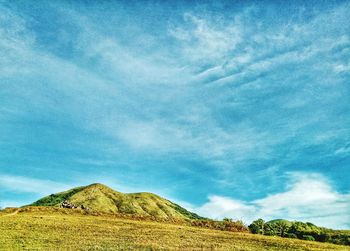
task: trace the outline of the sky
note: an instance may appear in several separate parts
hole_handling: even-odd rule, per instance
[[[203,216],[219,219],[226,217],[242,220],[248,224],[259,217],[268,220],[279,218],[312,222],[319,226],[350,230],[350,1],[96,1],[12,1],[0,0],[0,207],[25,205],[49,194],[78,186],[99,182],[122,192],[148,191],[161,195]]]

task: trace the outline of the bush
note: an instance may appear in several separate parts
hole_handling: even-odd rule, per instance
[[[285,237],[290,238],[298,238],[296,234],[292,233],[287,233],[285,236]]]
[[[336,230],[328,229],[323,227],[319,227],[311,223],[307,222],[306,223],[297,221],[291,222],[286,220],[280,219],[270,221],[266,223],[261,219],[255,221],[250,225],[248,226],[250,231],[253,233],[258,233],[266,235],[274,236],[278,236],[290,238],[295,238],[312,241],[327,242],[337,244],[346,245],[350,245],[350,230]]]
[[[202,227],[226,231],[239,232],[247,232],[248,230],[247,228],[242,221],[234,221],[231,219],[225,219],[222,221],[218,221],[206,219],[201,219],[203,220],[193,220],[191,223],[192,226]]]
[[[264,234],[270,236],[275,236],[279,235],[278,232],[277,227],[275,223],[273,223],[267,222],[269,223],[265,223],[264,230]]]
[[[260,219],[253,221],[248,227],[250,231],[254,234],[264,234],[265,222],[263,219]]]
[[[315,238],[313,236],[309,235],[304,235],[303,234],[302,239],[310,241],[315,241]]]

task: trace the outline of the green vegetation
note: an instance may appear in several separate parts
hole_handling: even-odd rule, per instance
[[[79,206],[83,205],[84,207],[96,212],[105,213],[130,214],[146,217],[151,217],[159,219],[164,219],[176,221],[182,220],[203,219],[203,218],[194,213],[190,212],[176,204],[157,195],[150,193],[134,193],[126,194],[118,192],[102,184],[93,184],[91,185],[82,187],[78,187],[70,190],[45,197],[33,203],[29,206],[48,206],[59,207],[63,201],[68,200],[75,205]]]
[[[43,198],[31,204],[33,206],[43,206],[41,205],[50,206],[55,206],[61,204],[64,200],[68,200],[70,197],[79,192],[83,190],[86,187],[77,187],[64,192],[61,192],[56,194],[52,194],[49,196]]]
[[[114,214],[107,215],[90,214],[82,209],[67,209],[55,207],[25,207],[17,209],[7,209],[0,213],[0,250],[129,250],[245,250],[249,251],[256,250],[263,251],[267,250],[284,251],[293,250],[326,251],[344,251],[350,249],[345,246],[271,236],[255,235],[248,233],[222,231],[167,223],[154,222],[142,220],[132,220],[118,217]],[[231,222],[228,218],[225,222]]]
[[[277,236],[291,238],[296,238],[311,241],[328,242],[336,244],[350,245],[350,231],[344,230],[335,230],[319,227],[311,223],[297,222],[299,221],[292,222],[285,220],[280,219],[267,222],[261,219],[259,219],[250,224],[249,228],[252,233],[273,236]]]
[[[240,221],[235,221],[227,218],[221,221],[213,220],[201,217],[172,202],[152,193],[134,193],[126,194],[118,192],[102,184],[93,184],[88,186],[79,187],[45,197],[28,206],[20,208],[6,209],[0,212],[0,249],[5,246],[5,250],[20,249],[51,249],[126,250],[139,249],[143,250],[168,249],[191,249],[250,250],[350,250],[346,247],[329,244],[311,242],[318,241],[349,245],[349,231],[337,231],[318,227],[310,223],[292,222],[285,220],[274,220],[266,223],[261,219],[254,221],[248,228]],[[62,205],[72,207],[69,209],[61,208]],[[251,235],[249,231],[253,233],[261,235]]]
[[[192,219],[203,219],[205,218],[201,217],[194,213],[189,211],[174,203],[171,203],[171,207],[173,207],[176,211],[181,213],[183,215],[187,217],[185,218]]]
[[[234,221],[231,219],[226,218],[221,221],[208,219],[198,219],[190,221],[189,225],[194,226],[208,228],[218,230],[236,232],[249,232],[247,227],[246,227],[242,221]]]

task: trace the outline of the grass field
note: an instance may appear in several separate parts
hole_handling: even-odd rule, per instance
[[[15,209],[0,213],[0,250],[276,250],[280,251],[285,250],[350,250],[350,248],[345,246],[275,237],[270,237],[245,233],[235,233],[156,222],[130,220],[107,216],[100,216],[84,215],[78,212],[73,212],[68,209],[37,210],[24,212]]]

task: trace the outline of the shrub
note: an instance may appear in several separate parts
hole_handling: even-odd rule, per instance
[[[309,235],[304,235],[303,234],[302,239],[310,241],[315,241],[315,238],[313,236]]]
[[[242,221],[234,221],[230,219],[224,219],[223,221],[219,221],[206,219],[201,219],[203,220],[193,220],[191,223],[192,226],[202,227],[226,231],[239,232],[247,232],[248,230],[247,228]]]
[[[290,238],[298,238],[296,234],[292,233],[287,233],[285,236],[285,237]]]
[[[350,245],[350,231],[346,230],[336,230],[328,229],[323,227],[319,227],[311,223],[307,222],[306,223],[297,221],[291,222],[286,220],[280,219],[270,221],[266,223],[261,219],[255,221],[249,226],[249,230],[253,233],[260,233],[265,235],[286,237],[289,238],[295,238],[312,241],[327,242],[337,244],[346,245]]]
[[[265,222],[263,219],[260,219],[253,221],[248,227],[251,232],[255,234],[264,234]]]
[[[279,235],[278,232],[277,225],[274,223],[272,223],[268,222],[270,223],[265,223],[264,228],[264,234],[266,235],[273,236],[277,235],[275,236]]]

